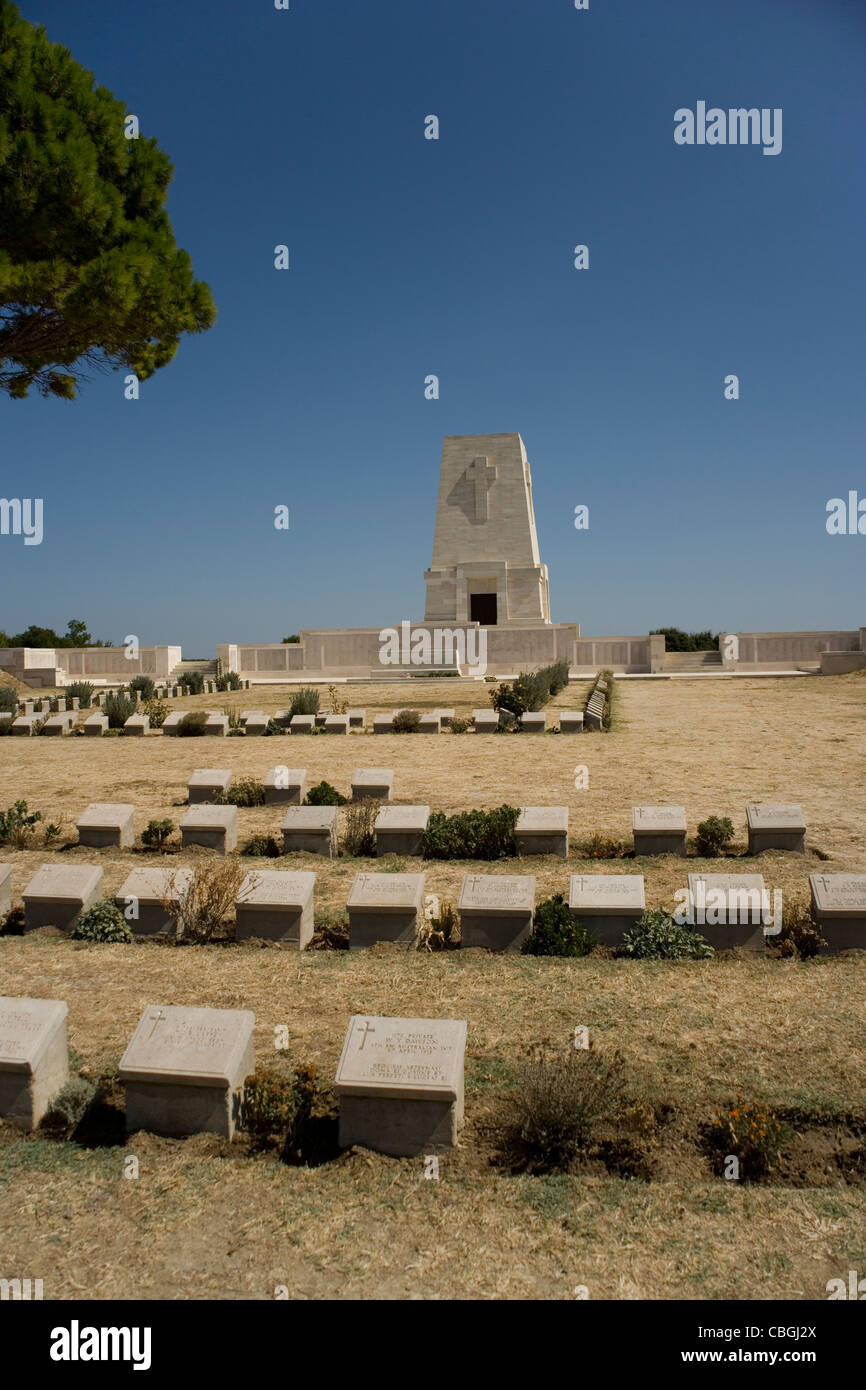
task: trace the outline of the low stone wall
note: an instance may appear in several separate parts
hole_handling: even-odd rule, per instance
[[[760,671],[787,670],[796,669],[817,671],[821,669],[824,652],[858,652],[866,649],[866,627],[853,630],[846,630],[720,634],[719,645],[725,669],[741,670],[745,667]]]
[[[866,668],[866,651],[854,652],[825,651],[821,657],[821,673],[826,675],[837,674],[842,674]]]

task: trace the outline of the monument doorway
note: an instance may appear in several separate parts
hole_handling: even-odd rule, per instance
[[[497,624],[497,593],[474,593],[469,595],[470,607],[470,621],[479,623],[482,627],[493,626]]]

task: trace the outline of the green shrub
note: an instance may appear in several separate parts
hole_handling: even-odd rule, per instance
[[[506,711],[517,717],[525,713],[528,707],[526,703],[524,694],[517,689],[515,685],[503,683],[496,689],[490,692],[491,705],[501,712]]]
[[[491,702],[495,708],[507,710],[519,717],[523,713],[540,711],[548,702],[552,696],[559,693],[568,683],[568,662],[558,662],[534,672],[522,672],[511,684],[503,683],[491,695]]]
[[[432,812],[422,841],[421,852],[423,857],[429,859],[459,859],[494,860],[515,854],[514,833],[519,813],[517,808],[504,804],[492,811],[472,810],[449,817],[442,812]]]
[[[651,629],[651,635],[661,634],[665,636],[665,651],[676,652],[718,650],[718,634],[713,634],[709,631],[689,633],[674,627]]]
[[[52,1100],[41,1122],[41,1127],[57,1138],[70,1138],[96,1099],[97,1089],[95,1085],[82,1077],[75,1077],[66,1083]]]
[[[639,920],[624,935],[624,953],[634,959],[666,959],[670,960],[707,959],[716,953],[700,934],[691,930],[687,926],[676,923],[671,914],[662,909],[646,910]]]
[[[204,736],[208,715],[207,711],[190,711],[184,715],[178,724],[176,730],[177,735],[183,737]]]
[[[331,784],[324,780],[309,790],[305,799],[305,804],[312,805],[345,805],[348,799],[339,793]]]
[[[203,693],[204,685],[204,676],[202,672],[198,671],[191,671],[182,674],[177,683],[186,694],[199,694]]]
[[[43,835],[45,844],[49,845],[59,838],[62,832],[62,819],[60,824],[56,824],[52,822],[45,825]]]
[[[170,708],[166,701],[154,697],[143,701],[141,710],[149,719],[151,728],[162,728]]]
[[[791,1136],[791,1131],[768,1106],[746,1101],[738,1093],[735,1104],[717,1112],[709,1130],[709,1143],[717,1158],[717,1169],[724,1169],[724,1159],[729,1155],[737,1156],[741,1165],[740,1178],[748,1179],[763,1176],[777,1164],[783,1146]]]
[[[581,923],[575,920],[562,894],[557,894],[540,903],[536,909],[533,930],[522,946],[522,954],[542,956],[579,957],[589,954],[597,942]]]
[[[236,672],[229,672],[217,677],[216,682],[216,688],[218,692],[224,692],[228,690],[237,690],[241,688],[241,683],[240,678]]]
[[[365,798],[347,805],[343,850],[345,854],[352,856],[376,856],[375,821],[382,803],[374,798]]]
[[[290,712],[292,716],[296,714],[314,715],[319,712],[320,704],[319,692],[311,688],[303,688],[293,694],[290,706]]]
[[[140,836],[144,846],[160,851],[164,849],[166,843],[175,828],[174,822],[169,819],[156,820],[152,819]]]
[[[281,853],[280,847],[275,838],[266,834],[258,834],[251,837],[242,850],[242,855],[250,857],[263,857],[278,858]]]
[[[103,706],[103,712],[108,718],[110,729],[122,729],[127,719],[137,711],[137,706],[135,701],[121,692],[110,692],[106,696]]]
[[[71,939],[83,941],[103,943],[130,942],[133,938],[131,930],[122,913],[111,898],[104,898],[79,916],[71,934]]]
[[[19,699],[15,690],[10,686],[4,685],[0,685],[0,712],[5,712],[17,715]]]
[[[41,812],[29,812],[26,801],[19,800],[5,811],[0,811],[0,844],[12,844],[17,848],[25,848],[33,838],[35,825],[43,819]]]
[[[721,856],[734,834],[734,825],[729,817],[720,818],[714,815],[699,823],[697,828],[696,843],[697,852],[700,857],[713,858]]]
[[[418,710],[403,709],[396,713],[393,719],[393,728],[395,733],[401,733],[408,734],[417,732],[420,721],[420,714]]]
[[[138,693],[142,700],[149,700],[155,695],[155,684],[151,676],[139,675],[130,680],[129,685],[129,689]]]
[[[265,789],[263,784],[256,779],[251,777],[240,779],[229,787],[217,800],[222,804],[230,804],[240,807],[250,807],[263,805],[265,801]]]
[[[462,734],[468,731],[472,726],[470,720],[458,717],[454,717],[448,722],[450,726],[450,730],[452,734]]]
[[[79,699],[79,709],[85,709],[91,706],[92,698],[94,691],[94,687],[92,683],[85,681],[76,681],[65,686],[65,693],[68,698]]]
[[[518,1088],[511,1101],[511,1119],[507,1145],[515,1166],[526,1172],[545,1173],[566,1171],[577,1157],[591,1146],[601,1124],[611,1122],[623,1106],[625,1098],[625,1061],[619,1052],[608,1058],[592,1050],[571,1048],[566,1053],[541,1049],[517,1066]]]
[[[287,735],[289,731],[285,726],[280,724],[270,717],[265,730],[265,736]]]

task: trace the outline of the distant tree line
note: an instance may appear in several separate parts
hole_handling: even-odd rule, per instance
[[[689,633],[674,627],[666,627],[652,630],[651,635],[662,634],[665,638],[665,650],[673,652],[685,652],[718,650],[719,640],[719,635],[708,631]]]
[[[61,648],[90,647],[104,647],[118,645],[109,641],[93,639],[83,620],[72,619],[68,622],[66,635],[61,636],[52,629],[35,625],[31,625],[20,633],[10,635],[0,630],[0,647]]]

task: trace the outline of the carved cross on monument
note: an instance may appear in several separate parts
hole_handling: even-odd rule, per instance
[[[359,1025],[359,1029],[363,1028],[364,1032],[359,1046],[359,1050],[363,1050],[367,1035],[372,1031],[377,1031],[371,1027],[369,1020],[365,1019],[362,1024]]]
[[[166,1020],[167,1016],[161,1008],[157,1013],[150,1016],[150,1020],[154,1023],[148,1035],[148,1040],[152,1037],[159,1023]]]
[[[486,521],[488,517],[488,489],[496,481],[497,473],[496,465],[489,457],[481,456],[475,458],[467,471],[467,476],[474,486],[475,521]]]

